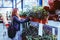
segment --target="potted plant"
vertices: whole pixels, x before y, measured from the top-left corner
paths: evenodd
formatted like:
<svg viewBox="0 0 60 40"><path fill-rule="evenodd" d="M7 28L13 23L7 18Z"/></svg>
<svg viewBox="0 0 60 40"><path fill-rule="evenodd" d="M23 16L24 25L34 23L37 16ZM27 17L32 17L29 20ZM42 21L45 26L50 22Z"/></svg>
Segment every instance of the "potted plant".
<svg viewBox="0 0 60 40"><path fill-rule="evenodd" d="M37 8L39 7L34 7L28 12L30 12L29 16L31 19L31 21L38 22L39 22L38 17L37 19L38 14L37 13Z"/></svg>
<svg viewBox="0 0 60 40"><path fill-rule="evenodd" d="M47 11L42 7L38 7L36 12L36 16L39 20L40 24L42 22L44 24L48 22L48 11Z"/></svg>
<svg viewBox="0 0 60 40"><path fill-rule="evenodd" d="M29 12L25 12L21 11L20 14L21 19L22 18L26 18L26 17L28 13Z"/></svg>
<svg viewBox="0 0 60 40"><path fill-rule="evenodd" d="M41 19L43 24L49 23L48 22L48 13L45 9L41 9L40 12L40 16L41 14L40 19Z"/></svg>
<svg viewBox="0 0 60 40"><path fill-rule="evenodd" d="M33 19L33 21L39 22L44 24L48 22L48 12L42 7L39 7L35 8L34 10L34 7L30 13L30 17L34 18Z"/></svg>
<svg viewBox="0 0 60 40"><path fill-rule="evenodd" d="M38 22L38 18L35 16L37 15L36 12L35 13L33 9L32 12L31 10L29 16L31 21Z"/></svg>

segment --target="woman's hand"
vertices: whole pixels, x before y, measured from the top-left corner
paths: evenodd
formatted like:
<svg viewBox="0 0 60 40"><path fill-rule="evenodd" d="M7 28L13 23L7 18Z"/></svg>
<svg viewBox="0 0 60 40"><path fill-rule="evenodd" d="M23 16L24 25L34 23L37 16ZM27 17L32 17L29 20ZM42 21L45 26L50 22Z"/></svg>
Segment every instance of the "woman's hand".
<svg viewBox="0 0 60 40"><path fill-rule="evenodd" d="M34 18L31 17L28 19L32 20Z"/></svg>
<svg viewBox="0 0 60 40"><path fill-rule="evenodd" d="M27 19L21 18L21 20L25 20Z"/></svg>

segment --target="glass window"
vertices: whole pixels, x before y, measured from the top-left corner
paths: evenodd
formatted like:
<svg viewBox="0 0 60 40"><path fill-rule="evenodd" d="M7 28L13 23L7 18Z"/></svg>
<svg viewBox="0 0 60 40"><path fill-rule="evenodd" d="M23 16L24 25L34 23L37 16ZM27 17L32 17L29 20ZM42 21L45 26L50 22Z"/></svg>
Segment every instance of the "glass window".
<svg viewBox="0 0 60 40"><path fill-rule="evenodd" d="M17 9L18 7L21 12L21 0L17 0L16 5L17 5Z"/></svg>
<svg viewBox="0 0 60 40"><path fill-rule="evenodd" d="M2 0L0 0L0 8L2 5Z"/></svg>
<svg viewBox="0 0 60 40"><path fill-rule="evenodd" d="M48 4L48 0L43 0L43 6L50 6Z"/></svg>
<svg viewBox="0 0 60 40"><path fill-rule="evenodd" d="M21 8L21 0L17 0L17 8Z"/></svg>
<svg viewBox="0 0 60 40"><path fill-rule="evenodd" d="M3 0L3 7L12 7L12 0Z"/></svg>
<svg viewBox="0 0 60 40"><path fill-rule="evenodd" d="M34 6L38 6L38 4L37 0L24 0L23 3L23 8L24 10L29 9L30 9Z"/></svg>
<svg viewBox="0 0 60 40"><path fill-rule="evenodd" d="M6 13L6 11L12 11L12 8L0 8L0 13ZM4 11L3 12L3 10L4 10Z"/></svg>

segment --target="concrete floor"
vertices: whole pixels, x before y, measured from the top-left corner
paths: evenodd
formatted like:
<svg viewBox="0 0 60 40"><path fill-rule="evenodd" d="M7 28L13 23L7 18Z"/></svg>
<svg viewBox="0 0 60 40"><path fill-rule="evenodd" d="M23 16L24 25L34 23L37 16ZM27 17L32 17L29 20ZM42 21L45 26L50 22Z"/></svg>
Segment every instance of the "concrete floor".
<svg viewBox="0 0 60 40"><path fill-rule="evenodd" d="M0 40L13 40L8 37L7 28L2 24L4 23L0 23ZM22 31L18 31L16 34L15 38L13 39L16 40L22 40L21 36L18 37L18 35L20 35ZM19 29L22 30L22 29L23 28ZM21 25L21 27L22 27L22 26Z"/></svg>
<svg viewBox="0 0 60 40"><path fill-rule="evenodd" d="M8 38L7 31L6 27L2 24L4 23L0 23L0 40L10 40L12 39Z"/></svg>

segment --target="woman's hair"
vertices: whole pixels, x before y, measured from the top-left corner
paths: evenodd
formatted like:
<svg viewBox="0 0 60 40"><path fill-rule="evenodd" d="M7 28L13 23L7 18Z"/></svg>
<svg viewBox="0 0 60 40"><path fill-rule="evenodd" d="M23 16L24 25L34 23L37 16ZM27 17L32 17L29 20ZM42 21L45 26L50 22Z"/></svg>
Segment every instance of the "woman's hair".
<svg viewBox="0 0 60 40"><path fill-rule="evenodd" d="M16 14L18 10L18 8L14 8L12 11L12 16L16 16Z"/></svg>

